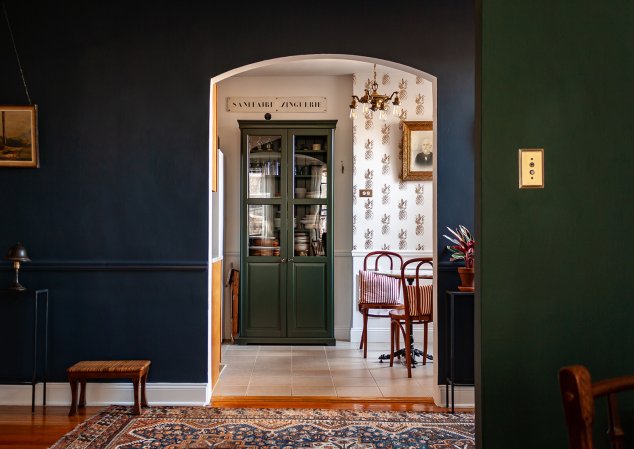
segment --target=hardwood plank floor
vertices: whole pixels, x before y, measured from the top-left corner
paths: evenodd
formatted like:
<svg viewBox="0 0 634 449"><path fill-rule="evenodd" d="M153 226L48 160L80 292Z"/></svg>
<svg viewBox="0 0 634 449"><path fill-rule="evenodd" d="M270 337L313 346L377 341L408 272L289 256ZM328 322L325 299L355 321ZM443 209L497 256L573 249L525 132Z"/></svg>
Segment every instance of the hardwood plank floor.
<svg viewBox="0 0 634 449"><path fill-rule="evenodd" d="M68 407L55 406L37 407L35 414L31 414L31 406L0 406L0 449L46 449L79 424L104 409L106 407L88 407L77 415L72 417L68 416ZM243 397L232 398L228 397L211 403L215 407L293 408L316 408L339 409L373 410L414 411L425 411L446 412L447 409L434 406L433 404L416 402L409 398L404 398L400 401L370 400L361 399L350 401L343 401L339 398L306 398L270 397L262 398L252 397L247 399ZM462 409L460 411L473 411Z"/></svg>

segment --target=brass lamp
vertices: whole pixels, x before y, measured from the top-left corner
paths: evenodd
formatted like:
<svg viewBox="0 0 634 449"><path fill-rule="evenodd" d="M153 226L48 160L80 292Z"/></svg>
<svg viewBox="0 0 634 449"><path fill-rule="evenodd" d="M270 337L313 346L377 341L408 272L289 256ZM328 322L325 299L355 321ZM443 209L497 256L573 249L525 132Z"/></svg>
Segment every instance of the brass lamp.
<svg viewBox="0 0 634 449"><path fill-rule="evenodd" d="M15 276L14 280L9 288L12 290L22 291L27 289L19 283L19 271L21 262L27 262L31 260L28 256L26 250L21 243L17 243L11 247L7 253L4 258L13 262L13 267L15 271Z"/></svg>
<svg viewBox="0 0 634 449"><path fill-rule="evenodd" d="M391 102L393 107L392 111L393 115L398 116L400 112L400 99L397 91L393 92L390 96L378 93L378 84L376 80L376 64L374 64L373 74L373 78L372 82L368 81L371 91L368 88L364 89L364 94L360 99L357 95L352 95L352 101L350 105L350 118L352 119L356 118L357 101L363 105L363 112L364 114L369 111L379 111L380 120L385 120L387 111Z"/></svg>

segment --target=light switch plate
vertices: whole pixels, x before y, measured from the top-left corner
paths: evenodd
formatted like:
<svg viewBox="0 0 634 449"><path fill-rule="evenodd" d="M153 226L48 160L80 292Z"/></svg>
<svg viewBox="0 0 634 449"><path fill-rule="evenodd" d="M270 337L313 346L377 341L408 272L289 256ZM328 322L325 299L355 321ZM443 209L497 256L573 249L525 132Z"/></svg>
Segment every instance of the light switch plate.
<svg viewBox="0 0 634 449"><path fill-rule="evenodd" d="M373 196L372 191L372 189L360 189L359 192L359 196L363 198L368 198Z"/></svg>
<svg viewBox="0 0 634 449"><path fill-rule="evenodd" d="M534 188L544 188L544 149L519 149L519 189Z"/></svg>

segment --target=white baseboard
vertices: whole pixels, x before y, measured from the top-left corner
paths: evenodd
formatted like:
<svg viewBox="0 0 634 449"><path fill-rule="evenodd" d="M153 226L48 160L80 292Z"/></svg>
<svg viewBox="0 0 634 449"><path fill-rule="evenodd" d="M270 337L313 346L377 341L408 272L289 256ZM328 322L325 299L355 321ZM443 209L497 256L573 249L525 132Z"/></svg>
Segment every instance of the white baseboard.
<svg viewBox="0 0 634 449"><path fill-rule="evenodd" d="M390 330L387 326L386 328L368 328L368 342L371 343L390 343ZM355 342L360 342L362 332L362 328L353 328L349 330L350 341ZM414 333L414 341L422 342L423 338L422 330L415 328ZM428 327L430 341L433 338L434 332L433 322Z"/></svg>
<svg viewBox="0 0 634 449"><path fill-rule="evenodd" d="M475 408L475 390L473 386L454 386L454 392L455 396L454 401L454 408ZM449 393L449 404L446 404L446 385L442 384L435 390L433 399L437 406L445 407L446 406L451 407L451 391ZM447 387L450 390L451 386Z"/></svg>
<svg viewBox="0 0 634 449"><path fill-rule="evenodd" d="M350 341L350 335L351 329L348 327L341 327L339 328L335 328L334 333L335 339L339 341Z"/></svg>
<svg viewBox="0 0 634 449"><path fill-rule="evenodd" d="M207 384L203 383L148 383L145 388L149 405L205 405L207 401ZM132 383L107 383L87 382L86 397L87 405L94 406L102 406L114 404L133 405L133 388ZM31 385L0 385L0 405L31 405ZM70 387L68 383L55 382L47 384L47 405L58 406L70 406L71 397ZM42 405L42 392L43 384L36 384L36 405Z"/></svg>

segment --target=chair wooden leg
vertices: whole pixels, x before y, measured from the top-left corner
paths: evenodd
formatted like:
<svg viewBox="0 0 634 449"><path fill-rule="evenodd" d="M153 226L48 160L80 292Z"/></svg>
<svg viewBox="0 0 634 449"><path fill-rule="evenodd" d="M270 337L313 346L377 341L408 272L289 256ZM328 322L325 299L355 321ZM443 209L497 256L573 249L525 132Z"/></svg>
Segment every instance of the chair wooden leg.
<svg viewBox="0 0 634 449"><path fill-rule="evenodd" d="M363 349L364 343L364 338L366 331L366 323L365 318L366 310L362 310L360 311L363 317L363 323L362 336L361 334L359 349Z"/></svg>
<svg viewBox="0 0 634 449"><path fill-rule="evenodd" d="M396 332L395 324L394 320L390 320L390 367L394 367L393 366L395 347L395 338L399 338L396 335L397 330Z"/></svg>
<svg viewBox="0 0 634 449"><path fill-rule="evenodd" d="M403 332L402 326L400 321L395 321L396 342L396 351L399 352L401 348L400 347L400 337ZM401 359L400 352L397 358Z"/></svg>
<svg viewBox="0 0 634 449"><path fill-rule="evenodd" d="M140 377L134 377L133 379L134 393L134 404L133 413L137 415L141 415L141 409L140 405L139 396L140 390L139 392L140 382Z"/></svg>
<svg viewBox="0 0 634 449"><path fill-rule="evenodd" d="M78 393L77 391L79 383L76 379L69 379L70 386L71 390L71 405L70 410L68 416L73 416L77 414L77 407Z"/></svg>
<svg viewBox="0 0 634 449"><path fill-rule="evenodd" d="M368 331L367 327L369 310L365 308L363 318L363 328L362 341L364 352L364 359L367 358L367 345Z"/></svg>
<svg viewBox="0 0 634 449"><path fill-rule="evenodd" d="M145 375L142 376L141 381L141 406L144 407L149 407L147 400L146 393L146 385L148 373L146 371Z"/></svg>
<svg viewBox="0 0 634 449"><path fill-rule="evenodd" d="M412 378L411 368L411 343L410 345L411 339L411 324L406 321L405 326L405 336L406 334L404 345L405 347L406 361L408 373L408 378Z"/></svg>
<svg viewBox="0 0 634 449"><path fill-rule="evenodd" d="M79 402L78 407L83 409L86 405L86 380L81 378L80 383L80 389Z"/></svg>
<svg viewBox="0 0 634 449"><path fill-rule="evenodd" d="M424 333L423 354L423 365L426 365L427 358L428 338L428 322L424 322Z"/></svg>

